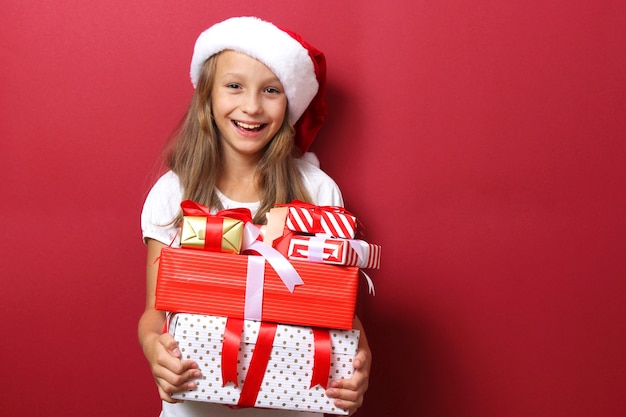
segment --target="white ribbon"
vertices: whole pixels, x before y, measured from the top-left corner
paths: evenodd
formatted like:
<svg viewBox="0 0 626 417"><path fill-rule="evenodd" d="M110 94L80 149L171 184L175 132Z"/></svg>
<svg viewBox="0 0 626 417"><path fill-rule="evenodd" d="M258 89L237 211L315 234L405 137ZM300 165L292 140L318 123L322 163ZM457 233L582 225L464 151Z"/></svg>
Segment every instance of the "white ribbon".
<svg viewBox="0 0 626 417"><path fill-rule="evenodd" d="M311 237L308 243L308 251L307 260L314 262L322 262L324 258L323 250L324 248L325 240L328 239L347 241L350 247L357 255L357 262L355 266L360 268L367 267L370 254L370 247L368 243L358 239L351 239L335 238L329 234L319 233Z"/></svg>
<svg viewBox="0 0 626 417"><path fill-rule="evenodd" d="M319 233L309 239L308 260L316 262L322 262L323 258L323 249L325 240L333 237L327 234ZM358 239L340 239L348 242L350 246L355 252L358 258L357 265L359 268L367 266L370 252L370 247L368 243ZM359 270L363 275L368 285L368 294L376 295L373 281L368 274L361 269Z"/></svg>
<svg viewBox="0 0 626 417"><path fill-rule="evenodd" d="M360 240L354 239L347 239L350 246L354 251L357 255L358 261L356 266L363 267L367 266L367 263L369 256L370 249L368 244Z"/></svg>
<svg viewBox="0 0 626 417"><path fill-rule="evenodd" d="M325 257L324 255L325 241L330 236L323 234L319 234L310 237L307 243L307 261L311 262L322 263Z"/></svg>
<svg viewBox="0 0 626 417"><path fill-rule="evenodd" d="M248 222L244 226L242 241L242 251L250 247L258 238L261 232L260 227Z"/></svg>
<svg viewBox="0 0 626 417"><path fill-rule="evenodd" d="M373 282L369 275L365 273L362 269L359 269L359 272L361 272L365 278L368 284L368 294L371 294L375 296L375 291Z"/></svg>
<svg viewBox="0 0 626 417"><path fill-rule="evenodd" d="M303 280L295 269L291 264L282 254L272 247L268 246L257 240L260 233L260 228L250 223L246 223L244 227L242 250L252 250L258 252L261 256L248 255L248 262L244 314L246 319L258 320L262 320L262 312L265 260L273 268L288 290L293 293L295 286L304 284Z"/></svg>
<svg viewBox="0 0 626 417"><path fill-rule="evenodd" d="M262 306L263 298L265 259L260 256L248 256L247 274L246 283L244 314L244 319L255 320L262 320Z"/></svg>
<svg viewBox="0 0 626 417"><path fill-rule="evenodd" d="M245 249L253 250L259 253L272 267L290 292L294 291L296 285L301 285L305 283L292 265L282 254L272 247L265 245L261 241L256 241Z"/></svg>

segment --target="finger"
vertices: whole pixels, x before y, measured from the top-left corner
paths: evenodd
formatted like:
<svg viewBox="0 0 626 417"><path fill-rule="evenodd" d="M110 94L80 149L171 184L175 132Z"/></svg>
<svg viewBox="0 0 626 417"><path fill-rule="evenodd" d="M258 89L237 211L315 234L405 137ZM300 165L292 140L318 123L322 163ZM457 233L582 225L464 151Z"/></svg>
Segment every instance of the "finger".
<svg viewBox="0 0 626 417"><path fill-rule="evenodd" d="M197 367L195 363L191 361L182 361L181 366L173 369L170 367L161 366L155 371L155 376L165 381L169 384L178 387L184 388L184 385L194 380L202 377L201 371Z"/></svg>
<svg viewBox="0 0 626 417"><path fill-rule="evenodd" d="M158 367L164 368L178 375L183 375L187 371L192 370L196 370L199 368L197 362L190 360L183 360L171 355L168 351L158 355L157 358L154 371L158 371Z"/></svg>
<svg viewBox="0 0 626 417"><path fill-rule="evenodd" d="M363 403L363 396L360 392L344 389L333 389L336 391L333 393L334 401L334 405L339 408L353 412L357 410Z"/></svg>
<svg viewBox="0 0 626 417"><path fill-rule="evenodd" d="M188 392L197 389L197 385L193 382L187 382L180 386L175 386L168 383L166 380L157 380L157 385L161 394L161 398L169 402L178 400L173 399L171 395L182 392Z"/></svg>
<svg viewBox="0 0 626 417"><path fill-rule="evenodd" d="M158 389L161 400L162 400L169 403L173 403L184 402L181 400L177 400L179 399L172 398L171 394L169 394L159 386L158 385Z"/></svg>
<svg viewBox="0 0 626 417"><path fill-rule="evenodd" d="M164 388L167 393L177 392L186 389L191 389L195 388L195 383L192 385L188 384L191 380L200 378L202 375L196 362L189 360L182 360L172 355L169 351L163 350L157 355L156 361L153 363L152 372L157 381L164 381L158 384Z"/></svg>
<svg viewBox="0 0 626 417"><path fill-rule="evenodd" d="M367 389L369 384L369 379L366 373L358 370L353 373L353 375L348 379L343 378L332 380L329 385L330 388L340 390L354 391L360 394L364 394Z"/></svg>
<svg viewBox="0 0 626 417"><path fill-rule="evenodd" d="M339 400L350 402L357 402L360 396L359 392L347 389L333 388L329 388L326 392L327 396L334 399Z"/></svg>
<svg viewBox="0 0 626 417"><path fill-rule="evenodd" d="M336 407L353 412L363 404L364 395L368 387L369 380L363 373L355 372L351 379L340 379L331 381L329 387L326 391L327 396L334 399L334 403Z"/></svg>
<svg viewBox="0 0 626 417"><path fill-rule="evenodd" d="M351 413L355 412L363 403L363 397L361 396L355 395L354 391L347 391L346 389L347 393L340 392L338 397L334 398L333 402L336 407L348 411ZM354 397L352 398L345 398L348 397Z"/></svg>
<svg viewBox="0 0 626 417"><path fill-rule="evenodd" d="M197 388L196 380L201 377L201 373L198 369L192 368L187 370L181 374L177 374L171 371L166 368L162 368L157 376L155 374L155 379L160 390L167 396L178 392L191 391Z"/></svg>
<svg viewBox="0 0 626 417"><path fill-rule="evenodd" d="M177 343L170 334L165 334L159 337L159 343L163 348L157 350L156 359L156 364L164 367L172 371L177 374L181 374L188 369L199 368L195 362L188 360L182 360L182 355Z"/></svg>
<svg viewBox="0 0 626 417"><path fill-rule="evenodd" d="M330 382L329 387L326 391L326 395L331 398L353 402L358 399L359 393L356 389L356 387L349 387L347 380L339 379L341 380L335 380Z"/></svg>
<svg viewBox="0 0 626 417"><path fill-rule="evenodd" d="M158 356L153 369L153 376L164 379L169 383L175 386L179 386L190 380L198 378L202 376L197 363L191 360L181 360L166 353Z"/></svg>

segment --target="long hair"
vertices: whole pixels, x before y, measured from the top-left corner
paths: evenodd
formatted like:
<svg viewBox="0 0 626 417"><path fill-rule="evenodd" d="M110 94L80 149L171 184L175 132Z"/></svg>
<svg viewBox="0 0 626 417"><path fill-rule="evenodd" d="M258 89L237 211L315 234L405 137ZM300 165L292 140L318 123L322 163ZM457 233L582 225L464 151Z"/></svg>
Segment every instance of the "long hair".
<svg viewBox="0 0 626 417"><path fill-rule="evenodd" d="M217 128L212 115L211 93L213 85L217 60L220 54L216 54L209 58L204 64L194 93L189 106L177 129L173 133L166 154L165 162L170 169L178 175L183 189L183 199L188 199L217 210L223 209L216 192L217 179L222 169L222 152ZM276 204L289 202L294 199L311 202L311 198L303 184L301 174L296 165L294 158L298 156L298 151L294 143L294 129L291 123L287 110L281 127L267 146L261 160L257 163L256 176L257 186L261 196L260 207L254 219L255 224L266 224L266 213Z"/></svg>

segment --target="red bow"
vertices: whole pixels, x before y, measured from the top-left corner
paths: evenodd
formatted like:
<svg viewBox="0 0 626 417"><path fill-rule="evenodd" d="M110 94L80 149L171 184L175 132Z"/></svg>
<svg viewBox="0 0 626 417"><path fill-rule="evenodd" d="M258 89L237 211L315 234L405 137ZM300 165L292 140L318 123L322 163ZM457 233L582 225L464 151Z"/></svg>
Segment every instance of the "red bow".
<svg viewBox="0 0 626 417"><path fill-rule="evenodd" d="M246 208L237 208L221 210L212 215L209 208L191 200L183 200L180 205L184 215L189 216L205 216L226 217L235 219L247 223L252 223L252 215L250 210Z"/></svg>
<svg viewBox="0 0 626 417"><path fill-rule="evenodd" d="M304 208L313 211L314 213L331 212L344 214L355 217L355 216L343 207L339 206L319 206L299 200L292 200L292 202L287 204L278 204L275 206L285 207L289 207Z"/></svg>

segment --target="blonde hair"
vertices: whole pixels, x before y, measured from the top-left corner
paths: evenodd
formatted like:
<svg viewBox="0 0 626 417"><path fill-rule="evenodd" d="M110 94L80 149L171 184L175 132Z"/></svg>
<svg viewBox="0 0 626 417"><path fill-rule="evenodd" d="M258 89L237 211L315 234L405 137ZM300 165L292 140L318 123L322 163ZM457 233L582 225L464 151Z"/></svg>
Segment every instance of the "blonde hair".
<svg viewBox="0 0 626 417"><path fill-rule="evenodd" d="M223 208L216 192L216 183L222 168L222 156L219 135L212 116L211 96L217 59L220 54L216 54L207 59L203 65L194 94L187 111L177 129L173 132L165 159L167 166L179 177L183 191L183 199L191 200L216 210ZM289 119L287 107L283 123L279 130L267 146L256 170L257 184L261 196L260 207L254 219L255 224L265 224L266 213L276 204L289 202L294 199L311 202L311 198L304 186L300 172L295 163L298 151L294 143L294 129Z"/></svg>

